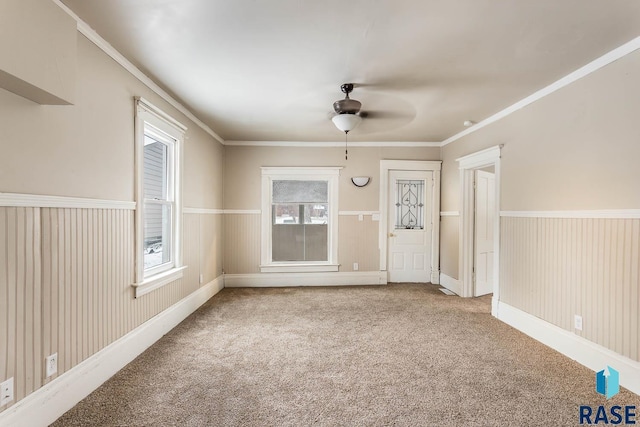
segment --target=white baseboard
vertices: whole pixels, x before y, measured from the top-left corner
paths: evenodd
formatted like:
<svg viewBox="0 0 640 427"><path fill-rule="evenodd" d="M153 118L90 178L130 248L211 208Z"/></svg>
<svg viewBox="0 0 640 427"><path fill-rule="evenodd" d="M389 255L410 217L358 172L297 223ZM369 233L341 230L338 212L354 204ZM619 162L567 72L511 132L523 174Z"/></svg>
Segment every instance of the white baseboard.
<svg viewBox="0 0 640 427"><path fill-rule="evenodd" d="M609 365L620 372L620 385L635 393L640 395L640 363L610 350L525 312L502 302L498 302L498 318L513 327L583 365L595 371L599 371Z"/></svg>
<svg viewBox="0 0 640 427"><path fill-rule="evenodd" d="M177 325L223 288L223 278L219 277L147 321L132 331L29 395L0 414L0 425L4 426L21 427L48 426L83 399Z"/></svg>
<svg viewBox="0 0 640 427"><path fill-rule="evenodd" d="M440 272L438 271L432 271L431 276L431 283L434 284L440 284Z"/></svg>
<svg viewBox="0 0 640 427"><path fill-rule="evenodd" d="M460 282L456 279L452 278L446 274L440 273L440 285L459 295L461 295L462 290L461 287Z"/></svg>
<svg viewBox="0 0 640 427"><path fill-rule="evenodd" d="M229 288L234 287L280 287L303 286L337 286L360 285L383 285L387 284L387 271L373 271L369 272L330 272L308 273L268 273L246 274L224 274L224 286Z"/></svg>

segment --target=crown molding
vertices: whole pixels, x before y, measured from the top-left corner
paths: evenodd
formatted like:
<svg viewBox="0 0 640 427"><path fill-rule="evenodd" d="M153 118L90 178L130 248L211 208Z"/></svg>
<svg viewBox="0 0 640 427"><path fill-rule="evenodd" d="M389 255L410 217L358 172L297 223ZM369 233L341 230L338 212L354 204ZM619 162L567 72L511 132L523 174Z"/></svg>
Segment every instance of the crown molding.
<svg viewBox="0 0 640 427"><path fill-rule="evenodd" d="M186 107L170 95L156 83L128 60L109 43L104 39L84 21L60 0L51 0L77 22L77 30L86 37L104 52L135 77L167 102L183 114L207 133L219 142L223 144L225 143L224 139L217 134L208 126L198 118Z"/></svg>
<svg viewBox="0 0 640 427"><path fill-rule="evenodd" d="M583 66L562 78L472 126L440 142L412 141L404 141L393 142L387 141L349 142L349 146L354 147L443 147L457 140L512 114L521 109L592 73L640 48L640 36L639 36ZM86 37L135 77L223 145L236 146L269 146L292 147L342 147L345 143L337 141L226 141L193 114L190 110L175 99L150 78L128 60L60 0L51 0L77 22L78 31Z"/></svg>
<svg viewBox="0 0 640 427"><path fill-rule="evenodd" d="M540 90L485 119L463 131L456 134L444 140L440 145L442 147L512 114L513 113L535 102L584 77L629 54L640 49L640 36L607 53Z"/></svg>
<svg viewBox="0 0 640 427"><path fill-rule="evenodd" d="M345 147L345 141L243 141L227 140L223 143L228 146L254 146L277 147ZM412 141L400 141L396 142L390 141L348 141L349 148L356 147L441 147L441 142Z"/></svg>

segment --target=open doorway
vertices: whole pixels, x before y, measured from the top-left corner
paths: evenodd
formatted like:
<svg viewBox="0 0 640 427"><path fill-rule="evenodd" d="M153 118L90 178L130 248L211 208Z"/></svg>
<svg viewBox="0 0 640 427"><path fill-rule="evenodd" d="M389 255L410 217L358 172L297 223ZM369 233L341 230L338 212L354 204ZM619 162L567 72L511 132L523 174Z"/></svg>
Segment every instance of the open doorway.
<svg viewBox="0 0 640 427"><path fill-rule="evenodd" d="M499 225L500 191L500 156L501 146L496 146L456 159L459 163L461 192L459 263L459 278L461 285L463 298L493 293L491 313L496 317L499 298L499 248L500 232ZM485 188L478 189L478 183Z"/></svg>

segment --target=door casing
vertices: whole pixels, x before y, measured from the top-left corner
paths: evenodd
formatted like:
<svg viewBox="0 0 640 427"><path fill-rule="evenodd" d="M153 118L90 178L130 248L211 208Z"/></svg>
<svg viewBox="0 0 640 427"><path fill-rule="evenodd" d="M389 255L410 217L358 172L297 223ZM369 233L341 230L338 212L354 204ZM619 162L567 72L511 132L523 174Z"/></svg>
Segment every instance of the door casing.
<svg viewBox="0 0 640 427"><path fill-rule="evenodd" d="M474 171L485 167L494 166L495 184L494 231L494 273L492 307L492 315L497 316L498 312L499 291L500 229L500 158L502 145L499 145L456 159L459 164L461 192L459 235L459 279L463 297L473 297L474 231L475 214L474 197Z"/></svg>

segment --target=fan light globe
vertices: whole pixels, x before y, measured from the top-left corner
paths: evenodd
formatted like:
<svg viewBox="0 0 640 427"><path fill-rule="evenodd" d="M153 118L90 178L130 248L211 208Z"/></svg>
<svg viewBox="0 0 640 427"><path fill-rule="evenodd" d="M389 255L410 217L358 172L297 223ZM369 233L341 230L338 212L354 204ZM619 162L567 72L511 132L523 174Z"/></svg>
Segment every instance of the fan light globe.
<svg viewBox="0 0 640 427"><path fill-rule="evenodd" d="M340 130L344 132L348 132L352 130L358 126L362 120L360 116L353 114L344 113L346 114L340 114L333 116L332 120L335 126Z"/></svg>

